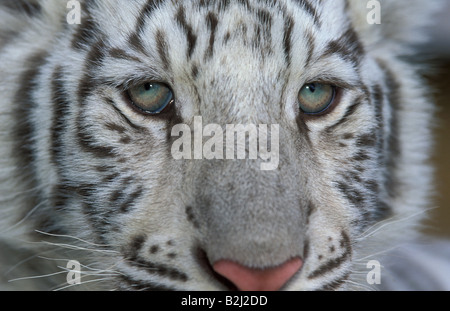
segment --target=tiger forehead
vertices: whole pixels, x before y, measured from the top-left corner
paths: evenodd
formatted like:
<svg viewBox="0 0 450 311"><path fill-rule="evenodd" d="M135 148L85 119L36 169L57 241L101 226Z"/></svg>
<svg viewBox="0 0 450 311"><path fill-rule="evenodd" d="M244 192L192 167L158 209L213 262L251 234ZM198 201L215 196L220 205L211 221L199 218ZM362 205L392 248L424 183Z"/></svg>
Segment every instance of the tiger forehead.
<svg viewBox="0 0 450 311"><path fill-rule="evenodd" d="M247 1L241 0L231 1L193 1L185 2L179 1L149 0L134 9L136 21L133 30L128 39L129 43L135 48L142 51L150 44L151 37L155 38L158 53L166 52L175 53L182 48L187 60L194 57L205 62L213 57L214 52L219 51L230 45L242 51L246 48L258 57L274 53L273 49L278 49L289 58L293 39L292 37L295 27L295 20L301 20L301 24L307 24L309 28L320 28L322 23L320 13L312 3L306 0L288 1Z"/></svg>
<svg viewBox="0 0 450 311"><path fill-rule="evenodd" d="M194 55L201 58L206 61L211 59L215 51L219 50L232 43L236 46L245 47L253 50L253 52L272 49L272 32L275 31L279 32L284 30L284 17L279 10L263 8L254 8L250 10L250 6L246 7L238 4L231 6L225 11L220 11L220 5L217 9L212 8L202 9L199 11L182 4L175 8L172 27L175 26L175 30L174 35L187 43L187 59L189 59ZM166 27L165 34L172 41L177 40L170 34L171 28L167 29L167 25L163 23L162 25L153 25L153 27Z"/></svg>

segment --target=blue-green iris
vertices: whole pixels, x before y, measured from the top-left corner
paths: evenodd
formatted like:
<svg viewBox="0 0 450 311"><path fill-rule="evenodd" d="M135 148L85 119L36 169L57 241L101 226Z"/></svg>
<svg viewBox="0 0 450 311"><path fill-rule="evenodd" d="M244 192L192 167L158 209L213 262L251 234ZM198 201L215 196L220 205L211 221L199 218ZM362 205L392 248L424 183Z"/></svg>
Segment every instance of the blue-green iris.
<svg viewBox="0 0 450 311"><path fill-rule="evenodd" d="M132 101L135 106L141 110L146 113L153 114L157 114L162 112L173 100L173 93L169 87L161 83L153 83L149 82L149 83L142 84L131 88L128 92Z"/></svg>
<svg viewBox="0 0 450 311"><path fill-rule="evenodd" d="M298 96L300 108L304 113L309 114L318 114L323 112L329 108L333 101L335 97L336 89L332 86L327 84L315 83L309 83L304 86L300 91Z"/></svg>

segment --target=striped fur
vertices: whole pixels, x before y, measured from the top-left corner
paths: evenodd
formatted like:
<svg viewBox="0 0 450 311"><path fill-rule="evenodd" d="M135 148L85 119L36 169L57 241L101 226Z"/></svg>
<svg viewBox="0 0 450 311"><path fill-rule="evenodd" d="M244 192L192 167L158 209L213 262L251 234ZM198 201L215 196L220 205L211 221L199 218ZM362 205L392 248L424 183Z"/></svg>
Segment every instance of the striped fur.
<svg viewBox="0 0 450 311"><path fill-rule="evenodd" d="M416 227L426 213L431 185L431 170L426 164L430 142L429 126L432 108L421 85L415 66L399 57L415 53L409 45L420 41L420 31L436 7L409 0L407 12L393 0L382 1L382 25L370 25L365 21L368 9L357 0L209 0L178 1L174 0L82 0L82 24L66 24L66 1L18 1L0 5L0 122L1 183L0 188L1 242L12 256L0 259L4 273L14 265L10 259L35 254L53 258L36 274L49 274L69 260L79 260L84 266L83 284L88 288L138 290L223 290L235 288L212 270L211 263L226 258L254 268L274 267L296 256L303 257L303 268L283 289L292 290L322 290L365 289L365 263L370 259L384 260L381 254L418 234ZM175 160L171 155L171 127L181 123L191 125L195 116L202 116L204 124L280 124L280 164L276 171L259 171L259 161ZM177 100L163 115L151 116L140 114L128 104L123 94L129 87L151 80L161 81L172 87ZM311 82L329 83L338 87L337 102L324 115L305 115L298 109L297 95L303 84ZM45 278L48 282L18 281L0 285L43 289L66 288L64 275ZM22 267L32 265L33 257L2 275L7 280L34 275ZM18 240L45 241L41 243L25 243L23 252L14 247Z"/></svg>

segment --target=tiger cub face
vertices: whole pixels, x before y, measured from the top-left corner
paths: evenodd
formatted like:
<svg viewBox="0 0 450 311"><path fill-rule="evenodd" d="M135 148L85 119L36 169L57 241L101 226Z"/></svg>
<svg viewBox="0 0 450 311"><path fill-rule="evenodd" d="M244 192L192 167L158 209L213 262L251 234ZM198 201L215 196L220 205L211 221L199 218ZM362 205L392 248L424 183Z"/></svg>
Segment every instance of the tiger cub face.
<svg viewBox="0 0 450 311"><path fill-rule="evenodd" d="M35 163L31 183L45 185L40 194L46 201L38 218L39 230L66 233L96 244L109 251L96 254L97 261L119 272L114 285L122 289L168 289L183 290L240 289L291 290L344 289L358 281L359 260L388 247L384 234L372 234L381 222L415 213L424 204L428 172L419 156L411 156L411 141L426 149L427 117L417 118L415 107L425 105L410 66L396 58L396 48L379 39L384 25L369 27L365 19L368 10L353 1L131 1L82 1L82 21L79 26L63 25L48 50L31 53L27 63L31 69L22 73L21 80L30 87L19 97L26 103L15 110L25 115L36 137L17 147L18 153L31 152ZM260 168L269 161L260 153L264 142L277 163L268 171ZM240 135L227 131L231 125L244 127L243 150L233 141ZM257 157L249 157L251 146L257 146ZM244 158L235 157L237 150L246 151ZM409 120L419 120L414 128ZM208 152L218 156L206 158Z"/></svg>

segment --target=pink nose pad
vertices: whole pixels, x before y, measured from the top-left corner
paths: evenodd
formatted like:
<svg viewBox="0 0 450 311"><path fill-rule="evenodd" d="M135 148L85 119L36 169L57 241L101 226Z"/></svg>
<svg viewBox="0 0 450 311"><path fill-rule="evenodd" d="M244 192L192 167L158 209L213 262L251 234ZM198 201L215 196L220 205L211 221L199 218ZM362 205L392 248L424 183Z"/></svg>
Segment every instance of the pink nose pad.
<svg viewBox="0 0 450 311"><path fill-rule="evenodd" d="M277 267L265 269L255 269L249 268L228 260L221 260L214 263L213 267L215 271L233 283L240 291L277 291L285 285L302 266L303 262L300 258L294 258Z"/></svg>

